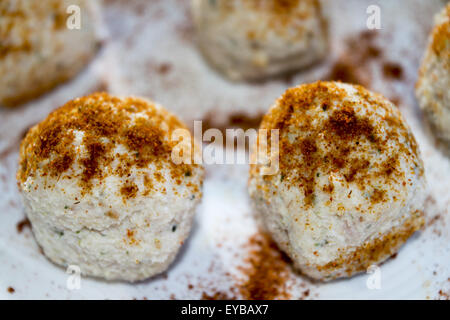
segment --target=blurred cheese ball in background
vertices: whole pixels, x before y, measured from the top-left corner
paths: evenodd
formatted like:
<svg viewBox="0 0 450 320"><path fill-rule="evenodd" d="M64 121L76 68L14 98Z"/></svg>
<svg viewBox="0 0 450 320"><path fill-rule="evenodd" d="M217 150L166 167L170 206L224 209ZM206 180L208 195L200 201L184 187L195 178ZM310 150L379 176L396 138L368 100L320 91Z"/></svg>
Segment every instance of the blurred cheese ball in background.
<svg viewBox="0 0 450 320"><path fill-rule="evenodd" d="M95 26L98 22L96 18L96 1L86 0L41 0L37 1L21 0L1 0L0 5L0 105L12 107L37 97L61 83L74 77L92 58L98 50L100 45ZM67 9L71 4L80 7L80 29L69 29L66 24L68 19L72 14L67 13Z"/></svg>
<svg viewBox="0 0 450 320"><path fill-rule="evenodd" d="M416 86L416 95L420 105L436 134L439 139L444 142L450 151L450 47L450 4L447 5L435 18L435 25L430 36L427 49L419 72L419 77Z"/></svg>
<svg viewBox="0 0 450 320"><path fill-rule="evenodd" d="M250 167L249 190L257 215L259 214L264 226L278 244L291 258L298 269L312 278L326 280L349 276L364 271L372 264L380 263L391 255L417 230L424 224L422 211L425 181L423 165L415 139L396 107L382 96L372 93L360 86L334 82L317 82L288 89L269 111L261 123L261 129L279 129L279 153L273 154L279 158L279 171L273 175L263 175L263 160L268 157L259 157L258 163Z"/></svg>
<svg viewBox="0 0 450 320"><path fill-rule="evenodd" d="M327 31L326 22L321 12L321 7L318 0L192 0L192 11L196 27L199 46L205 56L215 68L232 80L258 80L271 76L308 66L324 57L327 49Z"/></svg>
<svg viewBox="0 0 450 320"><path fill-rule="evenodd" d="M48 258L59 265L79 265L83 274L105 278L135 281L147 278L166 270L190 232L195 209L200 200L203 177L203 167L192 164L175 164L171 159L171 153L177 142L172 142L171 136L175 129L185 129L184 125L173 115L157 104L137 98L122 98L101 94L95 94L69 102L49 115L45 120L31 129L21 144L19 169L17 175L18 184L27 215L32 225L33 233ZM182 143L189 143L186 138Z"/></svg>

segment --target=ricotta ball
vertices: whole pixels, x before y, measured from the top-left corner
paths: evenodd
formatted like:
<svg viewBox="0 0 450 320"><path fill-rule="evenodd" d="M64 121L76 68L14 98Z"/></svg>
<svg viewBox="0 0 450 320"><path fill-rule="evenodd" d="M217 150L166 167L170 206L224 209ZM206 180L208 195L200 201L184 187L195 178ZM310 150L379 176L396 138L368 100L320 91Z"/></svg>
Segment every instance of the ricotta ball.
<svg viewBox="0 0 450 320"><path fill-rule="evenodd" d="M450 150L450 51L450 4L447 5L435 18L435 25L429 38L428 44L419 73L419 77L416 86L416 94L419 104L425 115L435 132L438 139L442 141L446 147Z"/></svg>
<svg viewBox="0 0 450 320"><path fill-rule="evenodd" d="M92 58L100 46L98 34L96 32L96 0L41 0L37 1L21 0L1 0L0 5L0 105L14 107L39 96L61 83L74 77ZM80 29L71 29L67 28L67 21L75 23L79 17ZM80 11L73 11L74 7L78 7Z"/></svg>
<svg viewBox="0 0 450 320"><path fill-rule="evenodd" d="M255 148L251 157L257 163L250 166L249 193L262 223L282 250L286 252L300 271L314 279L329 280L341 277L348 277L366 270L370 265L380 263L396 252L403 243L423 225L424 168L415 139L396 107L382 96L371 92L360 86L334 82L317 82L288 89L273 105L263 119L260 127L273 133L266 140L262 130L257 143L258 148L267 141L269 150L276 141L272 136L278 132L278 146L273 153L263 152L257 158ZM279 158L278 169L269 174L264 171L268 161L275 163Z"/></svg>
<svg viewBox="0 0 450 320"><path fill-rule="evenodd" d="M175 130L182 129L190 138L190 133L178 119L159 105L143 99L132 97L122 98L99 93L70 101L52 113L42 122L30 129L21 145L17 181L26 212L36 239L49 259L60 266L75 265L80 267L82 274L113 280L138 281L165 271L173 260L190 231L195 209L200 200L204 169L199 165L173 162L171 152L184 147L191 147L191 142L186 138L176 140L171 138Z"/></svg>
<svg viewBox="0 0 450 320"><path fill-rule="evenodd" d="M193 0L192 10L197 32L199 46L205 56L215 68L232 80L258 80L286 72L291 72L310 65L324 57L327 50L327 23L321 11L319 0Z"/></svg>

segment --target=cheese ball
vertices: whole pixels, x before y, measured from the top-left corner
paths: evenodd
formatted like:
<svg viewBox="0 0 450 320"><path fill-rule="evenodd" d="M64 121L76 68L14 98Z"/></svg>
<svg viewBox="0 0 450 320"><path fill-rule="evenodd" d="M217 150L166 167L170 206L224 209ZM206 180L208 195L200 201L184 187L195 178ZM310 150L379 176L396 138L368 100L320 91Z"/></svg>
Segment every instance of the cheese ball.
<svg viewBox="0 0 450 320"><path fill-rule="evenodd" d="M429 122L437 137L450 151L450 95L449 91L450 87L450 4L447 5L435 18L435 25L431 33L419 73L419 77L416 86L416 95L420 106Z"/></svg>
<svg viewBox="0 0 450 320"><path fill-rule="evenodd" d="M50 90L59 84L72 78L82 70L85 65L89 62L98 50L100 45L99 38L96 32L96 0L41 0L37 1L21 0L1 0L0 5L0 106L14 107L37 97ZM67 21L74 22L76 12L68 11L70 5L80 7L80 29L68 29Z"/></svg>
<svg viewBox="0 0 450 320"><path fill-rule="evenodd" d="M21 145L17 179L26 214L30 221L36 239L49 259L60 266L76 265L80 267L82 274L113 280L138 281L165 271L174 259L190 231L195 209L200 200L204 169L200 165L185 163L175 164L170 154L184 145L191 147L189 139L175 140L171 138L175 130L181 129L190 136L189 131L176 117L158 105L146 100L132 97L122 98L99 93L70 101L52 113L42 122L30 129Z"/></svg>
<svg viewBox="0 0 450 320"><path fill-rule="evenodd" d="M334 82L317 82L289 89L275 102L263 119L260 129L278 130L278 148L271 154L262 152L257 158L255 148L252 154L253 163L250 168L249 191L256 213L266 230L293 261L296 268L309 277L325 281L341 277L348 277L366 270L370 265L380 263L396 252L399 248L424 223L422 210L425 184L423 165L415 139L396 107L382 96L371 92L360 86ZM264 173L267 161L275 162L279 158L278 169L269 174ZM270 151L272 136L265 140L265 134L260 133L257 147L268 141Z"/></svg>
<svg viewBox="0 0 450 320"><path fill-rule="evenodd" d="M192 0L192 11L197 32L199 47L209 62L219 71L232 80L259 80L308 66L324 57L327 49L327 30L326 21L321 12L319 0Z"/></svg>

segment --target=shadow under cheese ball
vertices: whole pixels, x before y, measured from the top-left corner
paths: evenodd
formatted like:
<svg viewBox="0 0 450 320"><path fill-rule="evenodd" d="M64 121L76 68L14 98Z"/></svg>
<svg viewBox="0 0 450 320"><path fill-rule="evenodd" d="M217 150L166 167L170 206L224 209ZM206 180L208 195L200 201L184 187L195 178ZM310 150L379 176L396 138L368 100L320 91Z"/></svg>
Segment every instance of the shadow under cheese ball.
<svg viewBox="0 0 450 320"><path fill-rule="evenodd" d="M428 45L420 68L418 81L416 85L416 95L420 106L435 132L436 136L444 143L448 150L450 150L450 3L439 13L435 17L435 24L428 41Z"/></svg>
<svg viewBox="0 0 450 320"><path fill-rule="evenodd" d="M208 0L192 0L192 12L197 34L197 41L203 54L212 65L231 80L259 80L308 66L324 57L328 47L327 23L322 13L319 1L315 0Z"/></svg>
<svg viewBox="0 0 450 320"><path fill-rule="evenodd" d="M52 113L42 122L30 129L21 145L17 180L22 199L36 239L49 259L62 266L79 265L83 274L113 280L138 281L165 271L171 263L190 232L195 209L202 196L203 167L193 164L174 164L171 154L175 147L179 148L186 144L190 149L192 140L172 141L171 134L178 129L188 130L177 118L162 107L147 100L131 97L122 98L103 94L95 94L70 101Z"/></svg>
<svg viewBox="0 0 450 320"><path fill-rule="evenodd" d="M382 96L371 92L360 86L334 82L317 82L288 89L273 105L263 119L260 129L279 129L279 152L272 153L272 160L278 157L280 166L275 174L264 176L263 163L271 156L264 153L250 169L249 192L256 212L262 223L281 249L285 251L301 272L315 279L326 280L349 276L365 271L370 265L380 263L396 252L403 243L423 225L423 205L425 182L423 165L415 139L397 108ZM251 155L255 159L256 151Z"/></svg>
<svg viewBox="0 0 450 320"><path fill-rule="evenodd" d="M0 6L0 106L14 107L37 97L77 75L93 57L100 47L100 43L96 28L98 23L96 13L96 0L41 0L37 1L23 0L1 0ZM67 13L69 6L77 6L81 9L79 13L80 29L68 29L67 24L67 19L76 12Z"/></svg>

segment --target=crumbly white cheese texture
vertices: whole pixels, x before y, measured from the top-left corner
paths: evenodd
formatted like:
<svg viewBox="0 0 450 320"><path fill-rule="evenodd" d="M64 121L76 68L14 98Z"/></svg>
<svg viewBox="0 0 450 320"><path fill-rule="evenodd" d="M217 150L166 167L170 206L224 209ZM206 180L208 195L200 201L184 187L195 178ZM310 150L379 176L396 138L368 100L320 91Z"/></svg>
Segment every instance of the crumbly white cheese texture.
<svg viewBox="0 0 450 320"><path fill-rule="evenodd" d="M190 135L185 126L173 115L157 104L138 98L122 98L101 94L94 94L69 102L49 115L47 119L30 129L21 145L19 169L17 175L18 184L27 216L30 220L35 237L47 257L56 264L64 266L75 265L80 267L82 274L112 280L138 281L165 271L172 262L190 231L196 207L200 200L204 169L198 165L173 162L171 154L175 147L191 146ZM183 140L172 141L172 133L180 128L187 134Z"/></svg>
<svg viewBox="0 0 450 320"><path fill-rule="evenodd" d="M327 48L327 30L326 21L322 14L319 0L290 0L286 1L268 0L192 0L192 11L197 31L198 44L204 55L215 68L232 80L258 80L305 67L319 60L325 56Z"/></svg>
<svg viewBox="0 0 450 320"><path fill-rule="evenodd" d="M418 81L416 85L416 95L419 103L431 126L434 130L438 138L443 141L445 146L450 150L450 52L450 3L439 13L435 17L435 25L430 35L427 48L420 68Z"/></svg>
<svg viewBox="0 0 450 320"><path fill-rule="evenodd" d="M416 142L408 126L395 106L386 99L359 86L334 82L318 82L289 89L278 99L265 116L261 124L261 129L279 129L278 149L269 154L273 141L261 133L251 157L256 163L250 167L249 191L256 213L265 229L269 232L281 249L287 253L301 272L315 279L326 280L349 276L364 271L372 264L380 263L394 253L423 223L422 212L425 182L423 165ZM279 159L278 170L266 174L267 161L273 162ZM259 158L256 151L264 142L268 143L267 152L261 151Z"/></svg>
<svg viewBox="0 0 450 320"><path fill-rule="evenodd" d="M1 41L0 54L0 105L14 107L39 96L59 84L72 78L81 71L99 49L97 6L96 0L41 0L37 1L21 0L2 0L0 4L0 37ZM71 30L68 26L68 21L70 26L76 27ZM78 29L76 22L80 22Z"/></svg>

